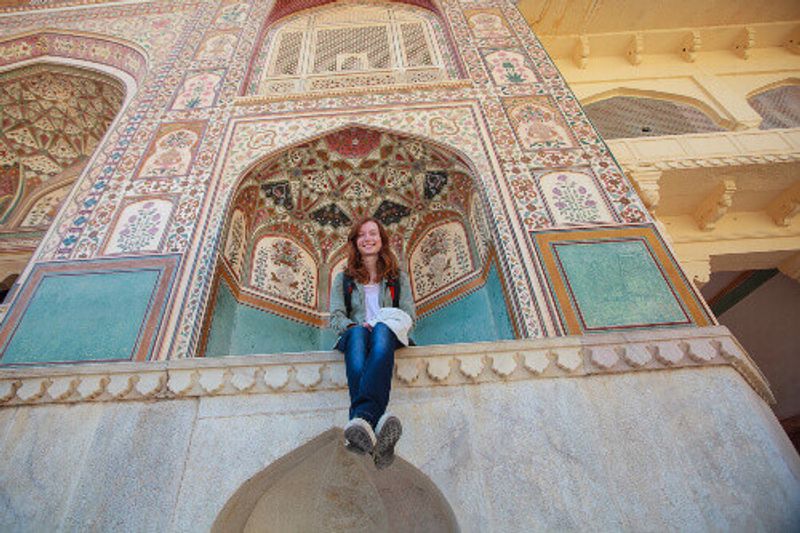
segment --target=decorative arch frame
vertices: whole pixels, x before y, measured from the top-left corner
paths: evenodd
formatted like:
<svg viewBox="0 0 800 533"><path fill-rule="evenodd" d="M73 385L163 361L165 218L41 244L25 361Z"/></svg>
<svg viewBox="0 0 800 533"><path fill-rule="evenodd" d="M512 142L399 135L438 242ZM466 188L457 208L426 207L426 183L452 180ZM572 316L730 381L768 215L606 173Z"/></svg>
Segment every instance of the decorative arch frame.
<svg viewBox="0 0 800 533"><path fill-rule="evenodd" d="M691 96L657 91L619 87L613 89L594 94L582 100L581 104L584 108L592 104L616 97L624 97L647 98L685 105L695 108L709 117L714 123L727 130L734 130L736 123L735 121L724 117L709 105Z"/></svg>
<svg viewBox="0 0 800 533"><path fill-rule="evenodd" d="M349 121L275 147L249 160L247 164L236 170L235 177L218 190L226 198L215 203L219 208L221 219L214 237L214 251L211 259L213 267L206 282L205 296L197 323L202 324L202 331L198 332L197 343L193 348L199 357L204 353L213 314L214 304L221 279L231 276L224 268L220 268L223 242L226 238L232 213L239 188L244 180L261 165L287 151L315 141L340 131L352 128L363 128L413 139L436 148L455 158L472 179L474 187L473 195L479 196L481 202L487 202L480 173L470 157L460 149L423 135L399 129L377 126L360 121ZM522 320L515 307L513 293L514 287L506 282L508 276L501 272L500 276L503 284L509 315L516 334L522 329L516 322ZM342 250L338 250L331 257L331 269L320 272L318 290L322 294L329 294L333 269L341 257ZM473 291L476 280L482 283L486 277L484 269L478 269L467 284L467 292ZM264 307L254 303L246 290L239 290L233 295L243 302L255 307ZM498 237L495 228L490 226L491 250L497 250ZM497 252L492 255L501 269L505 267ZM315 323L311 315L303 312L304 322ZM222 169L218 168L214 171L217 179L224 178ZM464 227L466 223L458 217L451 217L447 220L456 220ZM475 264L476 258L471 250L470 260ZM265 309L278 310L271 303ZM292 319L293 313L280 315ZM244 267L249 276L249 266L245 263ZM245 257L251 255L251 251L246 250ZM442 302L438 302L436 308L441 307ZM316 326L322 325L317 318ZM470 233L469 229L466 233L469 239Z"/></svg>
<svg viewBox="0 0 800 533"><path fill-rule="evenodd" d="M33 261L39 254L43 244L52 238L58 226L65 207L73 202L77 191L76 185L85 177L84 171L95 163L101 148L118 125L136 94L151 64L145 50L133 43L108 36L93 33L46 28L41 30L8 36L0 39L0 73L35 64L51 64L95 71L114 78L125 87L125 95L119 110L81 172L73 181L72 188L65 198L59 211L40 241L29 262L18 278L18 282L22 283L30 273Z"/></svg>

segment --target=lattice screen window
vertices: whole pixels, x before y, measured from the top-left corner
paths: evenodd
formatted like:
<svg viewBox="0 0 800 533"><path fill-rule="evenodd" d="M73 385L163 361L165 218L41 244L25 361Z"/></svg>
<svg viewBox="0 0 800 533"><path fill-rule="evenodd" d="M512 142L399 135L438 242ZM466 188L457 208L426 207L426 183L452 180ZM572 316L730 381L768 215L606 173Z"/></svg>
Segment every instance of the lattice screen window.
<svg viewBox="0 0 800 533"><path fill-rule="evenodd" d="M618 96L584 106L585 111L604 139L628 138L650 136L676 135L707 132L724 131L711 117L699 109L688 105L669 101L640 97Z"/></svg>
<svg viewBox="0 0 800 533"><path fill-rule="evenodd" d="M299 92L350 87L374 86L435 81L449 77L448 61L443 60L439 25L432 14L422 9L390 4L349 3L316 9L293 18L273 29L267 43L268 47L266 65L259 86L259 92L269 94Z"/></svg>
<svg viewBox="0 0 800 533"><path fill-rule="evenodd" d="M749 104L764 118L759 128L763 130L769 129L800 127L800 85L789 85L775 88L756 95L748 99Z"/></svg>

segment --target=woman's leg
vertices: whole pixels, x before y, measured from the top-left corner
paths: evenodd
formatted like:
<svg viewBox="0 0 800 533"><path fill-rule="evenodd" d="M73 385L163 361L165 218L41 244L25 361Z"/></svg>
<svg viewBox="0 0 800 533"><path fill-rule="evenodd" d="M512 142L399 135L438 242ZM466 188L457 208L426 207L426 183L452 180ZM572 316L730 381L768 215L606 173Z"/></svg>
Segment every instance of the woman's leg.
<svg viewBox="0 0 800 533"><path fill-rule="evenodd" d="M393 332L384 323L379 323L374 326L367 343L368 353L355 400L351 402L352 416L356 416L367 420L374 428L385 411L389 401L391 382L394 364L394 353L399 343Z"/></svg>
<svg viewBox="0 0 800 533"><path fill-rule="evenodd" d="M341 349L345 355L346 372L350 397L350 405L349 418L352 419L357 416L354 411L354 405L359 394L359 388L362 378L367 360L368 348L368 344L370 337L370 333L368 329L362 326L355 326L348 329L343 335L337 347Z"/></svg>

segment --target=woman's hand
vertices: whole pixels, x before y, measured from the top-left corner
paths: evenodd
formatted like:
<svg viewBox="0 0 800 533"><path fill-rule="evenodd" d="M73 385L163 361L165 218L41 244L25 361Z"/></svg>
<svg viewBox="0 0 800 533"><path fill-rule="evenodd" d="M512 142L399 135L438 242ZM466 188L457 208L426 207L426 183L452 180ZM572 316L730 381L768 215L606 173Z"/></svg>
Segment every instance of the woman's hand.
<svg viewBox="0 0 800 533"><path fill-rule="evenodd" d="M362 325L369 331L371 332L373 328L369 323L365 322Z"/></svg>

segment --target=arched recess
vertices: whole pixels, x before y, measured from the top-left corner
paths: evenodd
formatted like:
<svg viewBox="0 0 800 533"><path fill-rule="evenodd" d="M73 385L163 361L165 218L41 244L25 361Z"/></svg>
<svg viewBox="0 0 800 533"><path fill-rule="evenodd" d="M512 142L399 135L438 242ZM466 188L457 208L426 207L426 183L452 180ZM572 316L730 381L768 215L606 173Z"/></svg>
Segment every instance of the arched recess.
<svg viewBox="0 0 800 533"><path fill-rule="evenodd" d="M485 206L473 172L461 157L428 141L380 129L347 126L267 156L249 168L233 189L218 249L218 262L201 342L200 354L217 355L329 349L336 340L327 326L330 289L334 275L343 266L347 233L352 222L364 215L373 215L385 224L391 235L389 243L407 272L412 270L412 259L425 248L442 266L425 272L424 281L418 276L413 290L418 313L415 340L421 344L507 339L516 337L495 255L492 231L486 223ZM438 240L436 250L414 244L429 235L434 229Z"/></svg>
<svg viewBox="0 0 800 533"><path fill-rule="evenodd" d="M696 99L686 96L655 91L620 88L606 91L583 100L582 104L586 113L601 135L607 139L670 135L678 135L694 133L722 131L733 129L734 122L724 118L708 105Z"/></svg>
<svg viewBox="0 0 800 533"><path fill-rule="evenodd" d="M135 95L139 83L147 71L147 56L139 46L109 37L81 32L44 29L0 39L0 131L0 162L5 200L0 208L0 272L3 276L22 272L39 244L46 238L60 208L70 202L73 186L83 171L96 156L97 150ZM25 99L17 98L24 92Z"/></svg>
<svg viewBox="0 0 800 533"><path fill-rule="evenodd" d="M793 128L800 127L800 78L789 78L755 90L749 94L747 100L749 104L763 119L759 127L762 130L782 128Z"/></svg>
<svg viewBox="0 0 800 533"><path fill-rule="evenodd" d="M243 95L278 95L335 90L437 82L464 77L464 70L445 19L436 5L428 0L369 1L363 0L350 1L314 0L301 3L277 0L264 24L241 91Z"/></svg>
<svg viewBox="0 0 800 533"><path fill-rule="evenodd" d="M244 483L229 499L218 515L211 530L215 533L286 531L421 531L457 532L458 525L452 509L441 492L426 475L399 457L387 472L376 471L369 458L357 456L344 450L342 430L332 428L276 461Z"/></svg>

